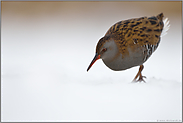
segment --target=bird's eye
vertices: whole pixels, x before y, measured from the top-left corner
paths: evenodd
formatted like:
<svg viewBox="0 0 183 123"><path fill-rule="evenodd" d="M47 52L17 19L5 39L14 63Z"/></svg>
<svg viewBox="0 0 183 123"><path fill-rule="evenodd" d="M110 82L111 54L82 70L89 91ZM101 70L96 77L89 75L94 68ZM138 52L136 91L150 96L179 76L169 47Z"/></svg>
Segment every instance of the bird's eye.
<svg viewBox="0 0 183 123"><path fill-rule="evenodd" d="M105 48L101 51L105 52L107 49Z"/></svg>

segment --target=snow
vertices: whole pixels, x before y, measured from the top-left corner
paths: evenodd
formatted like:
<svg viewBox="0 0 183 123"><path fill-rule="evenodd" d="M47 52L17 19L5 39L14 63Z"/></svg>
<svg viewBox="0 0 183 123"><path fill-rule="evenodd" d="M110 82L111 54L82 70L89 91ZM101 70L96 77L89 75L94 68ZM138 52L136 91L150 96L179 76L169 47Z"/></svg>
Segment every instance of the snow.
<svg viewBox="0 0 183 123"><path fill-rule="evenodd" d="M11 119L10 121L30 121L34 120L39 121L158 121L162 120L173 121L181 121L181 111L182 107L181 100L182 95L180 82L160 80L153 78L146 79L147 83L136 83L113 81L107 80L103 82L94 83L90 82L75 81L76 77L66 79L71 80L67 82L62 81L62 78L58 79L48 75L40 75L38 74L33 76L27 77L18 78L4 79L3 88L3 95L7 95L3 97L3 117L4 121ZM91 79L89 81L95 81L97 80ZM7 110L11 110L11 112L6 112ZM35 77L39 75L39 77Z"/></svg>
<svg viewBox="0 0 183 123"><path fill-rule="evenodd" d="M162 37L159 47L157 49L144 65L143 75L147 77L146 83L131 83L138 70L138 66L124 71L113 71L106 67L101 59L97 61L88 72L86 71L95 53L95 47L98 40L104 35L108 28L118 20L125 19L129 17L136 17L136 14L132 14L121 13L127 4L114 4L115 9L109 11L113 12L120 9L120 13L124 17L119 17L112 14L113 18L106 21L106 18L101 18L101 15L108 18L108 13L103 12L106 10L105 4L100 12L101 3L95 5L95 10L91 9L94 4L64 3L55 3L53 8L47 11L51 4L41 3L37 3L33 11L33 3L29 4L15 4L8 2L2 6L2 18L1 51L2 55L1 70L1 117L3 122L10 121L49 121L51 122L62 121L138 121L181 122L182 120L182 56L181 52L182 46L181 15L165 13L170 20L171 27L166 36ZM152 15L134 8L137 12L139 16L146 15ZM83 10L83 6L88 6L86 13ZM69 11L63 11L62 9L68 10L70 6ZM172 1L169 5L173 6ZM56 11L52 11L55 7ZM172 40L175 43L172 45ZM62 8L64 4L65 8Z"/></svg>

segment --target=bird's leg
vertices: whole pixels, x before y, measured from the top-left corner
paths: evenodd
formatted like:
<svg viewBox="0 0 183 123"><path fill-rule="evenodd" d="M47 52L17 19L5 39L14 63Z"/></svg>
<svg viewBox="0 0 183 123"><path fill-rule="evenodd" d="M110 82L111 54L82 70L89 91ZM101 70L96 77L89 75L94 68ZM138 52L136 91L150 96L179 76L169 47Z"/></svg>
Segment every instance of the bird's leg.
<svg viewBox="0 0 183 123"><path fill-rule="evenodd" d="M144 75L143 77L141 73L144 67L145 66L141 65L140 66L139 70L133 81L134 82L139 82L137 81L142 82L141 81L145 82L146 81L142 78L146 78ZM139 79L137 80L136 79L139 77Z"/></svg>

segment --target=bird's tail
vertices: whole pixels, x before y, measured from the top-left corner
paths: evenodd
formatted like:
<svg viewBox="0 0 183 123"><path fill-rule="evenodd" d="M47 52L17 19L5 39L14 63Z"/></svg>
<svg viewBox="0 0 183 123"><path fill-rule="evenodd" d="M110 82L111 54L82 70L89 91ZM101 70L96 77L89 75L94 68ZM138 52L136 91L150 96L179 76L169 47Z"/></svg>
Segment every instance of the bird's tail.
<svg viewBox="0 0 183 123"><path fill-rule="evenodd" d="M164 18L166 19L163 19L164 26L161 34L161 37L167 34L168 29L169 31L170 26L170 22L168 18Z"/></svg>
<svg viewBox="0 0 183 123"><path fill-rule="evenodd" d="M158 20L162 21L163 17L164 17L163 13L159 13L161 14L157 15Z"/></svg>

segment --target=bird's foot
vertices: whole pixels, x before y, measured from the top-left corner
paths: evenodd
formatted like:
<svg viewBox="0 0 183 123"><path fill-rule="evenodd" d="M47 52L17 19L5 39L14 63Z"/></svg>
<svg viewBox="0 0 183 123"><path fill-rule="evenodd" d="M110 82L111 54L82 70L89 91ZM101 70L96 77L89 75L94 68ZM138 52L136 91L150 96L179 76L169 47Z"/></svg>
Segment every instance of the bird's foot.
<svg viewBox="0 0 183 123"><path fill-rule="evenodd" d="M144 79L142 79L147 77L145 76L140 76L138 80L136 81L140 82L144 81L142 82L146 83Z"/></svg>
<svg viewBox="0 0 183 123"><path fill-rule="evenodd" d="M135 79L131 82L136 82L134 83L138 82L142 82L142 80L145 84L147 82L142 78L146 78L146 76L139 76L139 79L137 80Z"/></svg>

